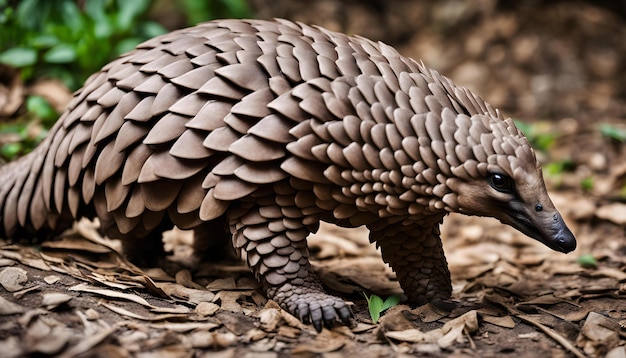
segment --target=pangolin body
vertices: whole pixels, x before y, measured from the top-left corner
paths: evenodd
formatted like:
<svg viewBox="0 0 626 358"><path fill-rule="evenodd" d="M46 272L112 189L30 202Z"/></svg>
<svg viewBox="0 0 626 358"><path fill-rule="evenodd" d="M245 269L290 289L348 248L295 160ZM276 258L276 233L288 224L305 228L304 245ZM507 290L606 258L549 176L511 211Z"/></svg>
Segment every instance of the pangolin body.
<svg viewBox="0 0 626 358"><path fill-rule="evenodd" d="M32 153L0 169L0 232L11 238L55 235L80 217L98 217L107 236L121 239L127 255L140 259L161 252L161 232L175 226L196 231L196 249L221 248L231 243L263 285L268 296L305 321L310 319L318 330L338 318L347 322L352 315L343 300L325 293L309 265L306 238L322 220L350 227L367 225L371 240L381 248L383 259L393 268L410 303L419 304L450 297L451 285L438 228L448 211L493 217L562 252L574 250L576 241L549 199L534 152L514 124L474 94L384 44L283 20L219 20L166 34L147 41L90 77L46 138Z"/></svg>

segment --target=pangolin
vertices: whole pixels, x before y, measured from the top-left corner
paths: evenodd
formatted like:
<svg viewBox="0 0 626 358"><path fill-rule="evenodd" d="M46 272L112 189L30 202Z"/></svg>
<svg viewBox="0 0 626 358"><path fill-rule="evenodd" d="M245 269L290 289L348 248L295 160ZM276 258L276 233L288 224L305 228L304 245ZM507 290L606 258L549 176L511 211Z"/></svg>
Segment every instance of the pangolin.
<svg viewBox="0 0 626 358"><path fill-rule="evenodd" d="M217 20L156 37L114 60L88 79L44 141L33 152L0 168L0 232L9 238L40 238L55 235L81 217L98 217L105 235L120 239L128 257L144 259L163 254L161 233L174 226L195 231L195 249L217 250L233 246L263 286L267 296L304 321L311 322L317 330L338 320L349 323L352 313L343 300L325 293L309 262L306 238L324 221L347 227L366 225L383 258L395 272L409 302L418 305L451 297L451 281L440 238L440 222L450 212L494 217L555 250L568 253L576 247L575 238L549 198L535 153L522 133L497 110L466 89L382 43L285 20Z"/></svg>

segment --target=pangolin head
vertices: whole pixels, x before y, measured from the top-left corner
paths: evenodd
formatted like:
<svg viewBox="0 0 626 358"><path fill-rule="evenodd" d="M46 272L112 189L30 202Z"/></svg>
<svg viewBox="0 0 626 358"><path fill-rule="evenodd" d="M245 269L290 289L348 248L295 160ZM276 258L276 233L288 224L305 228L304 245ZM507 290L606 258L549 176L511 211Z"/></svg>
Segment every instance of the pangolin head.
<svg viewBox="0 0 626 358"><path fill-rule="evenodd" d="M449 210L471 215L494 217L502 222L511 226L530 237L555 250L566 253L574 250L576 246L575 237L567 226L548 195L544 181L541 167L527 139L515 126L511 119L504 120L488 115L477 114L466 118L470 127L468 138L457 145L456 153L466 153L466 158L450 168L453 175L446 180L447 187L452 191L441 198Z"/></svg>

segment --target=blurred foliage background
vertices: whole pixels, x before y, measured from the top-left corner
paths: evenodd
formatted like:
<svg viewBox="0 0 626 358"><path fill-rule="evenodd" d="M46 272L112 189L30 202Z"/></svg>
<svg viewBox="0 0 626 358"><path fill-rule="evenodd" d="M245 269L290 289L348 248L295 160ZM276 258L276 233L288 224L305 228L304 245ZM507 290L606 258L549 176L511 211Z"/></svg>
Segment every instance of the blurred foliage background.
<svg viewBox="0 0 626 358"><path fill-rule="evenodd" d="M221 0L217 1L195 0L158 1L144 0L0 0L0 80L14 96L4 100L0 99L0 117L11 117L12 120L0 123L0 134L5 134L5 143L0 143L0 155L6 160L10 160L31 150L46 134L46 130L55 122L63 108L63 103L55 103L54 96L43 96L38 92L74 91L81 87L86 78L118 55L132 49L145 40L178 28L217 18L232 17L239 18L252 16L246 0ZM36 84L34 91L21 88L24 84L29 85ZM65 102L62 97L56 102ZM62 84L65 88L53 84Z"/></svg>

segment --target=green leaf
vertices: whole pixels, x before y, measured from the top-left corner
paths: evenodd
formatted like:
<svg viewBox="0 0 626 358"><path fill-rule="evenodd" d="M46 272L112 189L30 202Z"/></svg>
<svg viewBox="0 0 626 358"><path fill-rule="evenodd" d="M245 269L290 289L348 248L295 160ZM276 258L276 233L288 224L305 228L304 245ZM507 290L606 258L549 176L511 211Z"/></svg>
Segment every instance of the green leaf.
<svg viewBox="0 0 626 358"><path fill-rule="evenodd" d="M15 158L22 150L23 147L21 143L9 143L2 145L0 148L0 154L4 157L11 160Z"/></svg>
<svg viewBox="0 0 626 358"><path fill-rule="evenodd" d="M585 191L590 191L592 190L594 185L594 181L593 177L589 177L582 179L580 182L581 188Z"/></svg>
<svg viewBox="0 0 626 358"><path fill-rule="evenodd" d="M37 60L37 53L34 49L30 48L20 47L14 47L16 48L9 49L1 53L0 54L0 62L15 67L19 68L24 67L31 66L35 64Z"/></svg>
<svg viewBox="0 0 626 358"><path fill-rule="evenodd" d="M166 33L167 31L164 27L156 22L152 21L147 21L139 25L140 30L140 34L146 38L152 38Z"/></svg>
<svg viewBox="0 0 626 358"><path fill-rule="evenodd" d="M134 37L132 38L128 38L120 41L117 45L114 51L116 55L121 55L119 54L125 53L132 50L139 44L142 42L142 39Z"/></svg>
<svg viewBox="0 0 626 358"><path fill-rule="evenodd" d="M400 301L401 300L401 296L397 295L390 295L384 302L381 311L384 311L388 309L397 305Z"/></svg>
<svg viewBox="0 0 626 358"><path fill-rule="evenodd" d="M34 47L39 49L48 48L52 47L60 43L59 39L55 36L51 34L42 34L36 36L32 38L30 44Z"/></svg>
<svg viewBox="0 0 626 358"><path fill-rule="evenodd" d="M380 314L382 311L383 304L383 300L378 296L373 294L368 298L366 295L366 299L368 303L369 312L372 320L376 324L379 318L380 318Z"/></svg>
<svg viewBox="0 0 626 358"><path fill-rule="evenodd" d="M46 99L40 96L29 96L26 101L26 107L27 111L33 114L37 117L44 120L54 120L57 116L56 112Z"/></svg>
<svg viewBox="0 0 626 358"><path fill-rule="evenodd" d="M69 63L75 60L77 56L75 48L69 44L60 44L55 46L45 53L44 60L49 63Z"/></svg>
<svg viewBox="0 0 626 358"><path fill-rule="evenodd" d="M578 258L577 262L578 260L579 265L585 268L597 268L597 260L590 254L583 254Z"/></svg>
<svg viewBox="0 0 626 358"><path fill-rule="evenodd" d="M623 128L618 128L609 124L600 124L599 129L602 135L609 138L622 142L626 142L626 130L622 129Z"/></svg>
<svg viewBox="0 0 626 358"><path fill-rule="evenodd" d="M118 0L117 3L119 7L119 12L118 16L117 23L118 30L125 31L130 28L135 18L146 10L150 4L148 0L135 0L131 1L125 0Z"/></svg>

